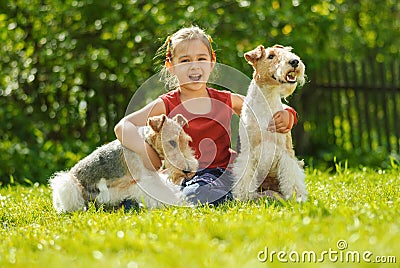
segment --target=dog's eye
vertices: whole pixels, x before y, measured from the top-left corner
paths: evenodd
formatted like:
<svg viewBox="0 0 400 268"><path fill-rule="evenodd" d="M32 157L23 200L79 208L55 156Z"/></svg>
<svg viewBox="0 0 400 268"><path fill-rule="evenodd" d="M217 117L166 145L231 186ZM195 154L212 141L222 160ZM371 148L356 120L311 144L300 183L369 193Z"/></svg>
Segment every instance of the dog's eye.
<svg viewBox="0 0 400 268"><path fill-rule="evenodd" d="M268 59L272 59L276 56L274 54L270 54L268 57Z"/></svg>
<svg viewBox="0 0 400 268"><path fill-rule="evenodd" d="M175 148L177 144L174 140L170 140L169 142L172 147Z"/></svg>

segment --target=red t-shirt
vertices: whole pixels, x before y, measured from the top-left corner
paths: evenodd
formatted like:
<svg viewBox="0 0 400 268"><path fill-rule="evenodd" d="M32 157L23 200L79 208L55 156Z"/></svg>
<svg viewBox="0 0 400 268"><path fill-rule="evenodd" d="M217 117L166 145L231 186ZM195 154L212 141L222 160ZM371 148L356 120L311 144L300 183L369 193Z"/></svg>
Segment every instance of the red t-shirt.
<svg viewBox="0 0 400 268"><path fill-rule="evenodd" d="M199 162L200 169L209 168L227 168L230 162L231 164L236 154L230 147L232 110L231 95L230 91L223 91L210 88L206 88L212 101L212 107L210 112L206 114L194 114L186 110L181 102L179 90L174 90L160 96L164 103L166 108L166 113L170 118L180 113L188 120L190 126L184 128L185 132L191 136L193 140L190 145L195 151L195 155Z"/></svg>

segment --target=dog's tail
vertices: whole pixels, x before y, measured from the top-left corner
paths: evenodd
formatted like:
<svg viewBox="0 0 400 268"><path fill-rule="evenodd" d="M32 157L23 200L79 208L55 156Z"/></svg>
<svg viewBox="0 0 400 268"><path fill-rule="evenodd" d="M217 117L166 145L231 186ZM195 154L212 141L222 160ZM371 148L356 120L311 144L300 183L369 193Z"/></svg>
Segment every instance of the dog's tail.
<svg viewBox="0 0 400 268"><path fill-rule="evenodd" d="M67 172L57 172L49 181L51 189L53 190L52 197L53 195L53 205L56 211L59 213L76 211L84 209L85 205L85 201L83 195L82 186L76 179L73 175Z"/></svg>

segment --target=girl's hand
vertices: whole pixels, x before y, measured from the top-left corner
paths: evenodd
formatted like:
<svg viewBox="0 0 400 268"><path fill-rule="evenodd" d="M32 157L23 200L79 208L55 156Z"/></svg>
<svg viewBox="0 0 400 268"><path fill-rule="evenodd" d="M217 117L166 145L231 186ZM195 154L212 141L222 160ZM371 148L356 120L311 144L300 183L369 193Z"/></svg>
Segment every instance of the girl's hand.
<svg viewBox="0 0 400 268"><path fill-rule="evenodd" d="M292 129L294 122L294 115L288 111L286 110L282 110L277 112L273 115L273 119L270 123L267 130L273 132L284 133L288 133Z"/></svg>

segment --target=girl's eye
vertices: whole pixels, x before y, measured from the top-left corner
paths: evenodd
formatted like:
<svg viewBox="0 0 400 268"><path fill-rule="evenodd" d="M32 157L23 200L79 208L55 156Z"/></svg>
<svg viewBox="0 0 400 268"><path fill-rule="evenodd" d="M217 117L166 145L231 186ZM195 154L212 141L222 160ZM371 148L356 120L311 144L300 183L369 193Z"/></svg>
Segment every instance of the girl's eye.
<svg viewBox="0 0 400 268"><path fill-rule="evenodd" d="M199 58L199 61L206 61L208 59L204 58Z"/></svg>
<svg viewBox="0 0 400 268"><path fill-rule="evenodd" d="M274 54L270 54L268 57L268 59L272 59L276 56Z"/></svg>
<svg viewBox="0 0 400 268"><path fill-rule="evenodd" d="M184 59L179 62L181 63L185 63L190 61L188 59Z"/></svg>
<svg viewBox="0 0 400 268"><path fill-rule="evenodd" d="M176 148L177 143L173 140L170 140L169 142L172 147L175 148Z"/></svg>

